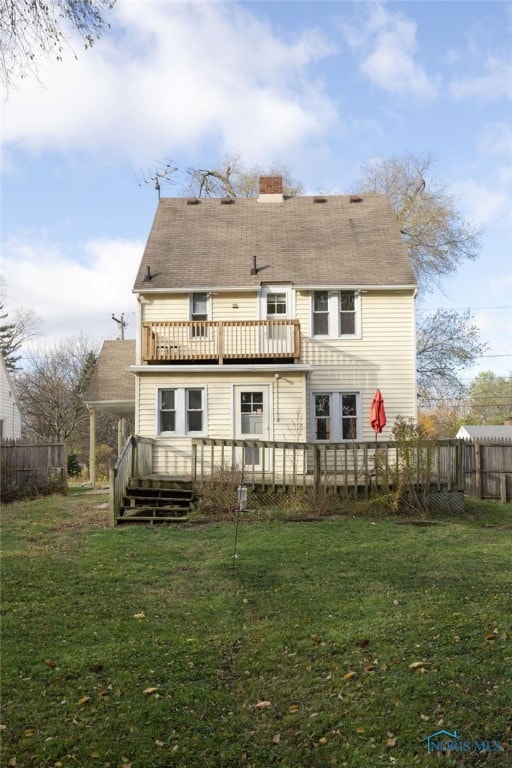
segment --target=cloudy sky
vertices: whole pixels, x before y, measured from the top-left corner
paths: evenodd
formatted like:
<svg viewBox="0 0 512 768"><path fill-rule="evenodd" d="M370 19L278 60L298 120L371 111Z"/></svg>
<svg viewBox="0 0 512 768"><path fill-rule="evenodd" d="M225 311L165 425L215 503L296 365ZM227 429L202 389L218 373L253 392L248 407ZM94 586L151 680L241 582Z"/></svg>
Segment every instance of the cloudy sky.
<svg viewBox="0 0 512 768"><path fill-rule="evenodd" d="M5 307L11 315L17 307L32 308L43 318L47 343L82 333L92 339L116 338L117 328L110 315L123 313L128 323L127 336L134 336L134 301L131 288L157 203L154 187L138 184L163 159L171 159L184 174L188 167L210 167L227 152L240 153L248 163L286 163L309 193L352 192L362 161L374 155L433 154L436 176L449 185L466 220L485 228L480 260L466 265L440 289L421 298L420 312L442 307L471 309L489 349L465 380L482 370L512 373L512 120L512 4L505 2L239 2L151 0L119 0L110 15L110 31L88 52L73 38L62 62L40 62L39 79L29 77L15 83L3 103L2 150L2 273L6 282ZM162 194L178 194L177 188L165 187Z"/></svg>

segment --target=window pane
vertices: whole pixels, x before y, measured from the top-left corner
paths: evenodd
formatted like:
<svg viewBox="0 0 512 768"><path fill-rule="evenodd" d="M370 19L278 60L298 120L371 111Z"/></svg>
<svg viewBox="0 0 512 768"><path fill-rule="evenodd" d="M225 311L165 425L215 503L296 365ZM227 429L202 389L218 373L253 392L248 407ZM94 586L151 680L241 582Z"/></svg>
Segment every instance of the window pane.
<svg viewBox="0 0 512 768"><path fill-rule="evenodd" d="M203 416L202 411L188 411L187 416L187 432L201 432L203 428L202 426Z"/></svg>
<svg viewBox="0 0 512 768"><path fill-rule="evenodd" d="M328 291L314 291L314 312L328 312Z"/></svg>
<svg viewBox="0 0 512 768"><path fill-rule="evenodd" d="M192 297L192 315L204 315L204 318L200 319L206 319L207 311L207 293L194 293Z"/></svg>
<svg viewBox="0 0 512 768"><path fill-rule="evenodd" d="M330 416L330 394L321 394L315 396L315 416Z"/></svg>
<svg viewBox="0 0 512 768"><path fill-rule="evenodd" d="M348 440L355 440L357 437L357 398L355 394L341 395L342 423L342 438Z"/></svg>
<svg viewBox="0 0 512 768"><path fill-rule="evenodd" d="M287 310L286 305L286 293L272 293L267 295L267 314L270 315L282 314L286 314Z"/></svg>
<svg viewBox="0 0 512 768"><path fill-rule="evenodd" d="M355 334L355 315L342 313L340 317L340 331L341 335Z"/></svg>
<svg viewBox="0 0 512 768"><path fill-rule="evenodd" d="M161 390L160 395L161 409L168 410L174 410L175 406L175 390Z"/></svg>
<svg viewBox="0 0 512 768"><path fill-rule="evenodd" d="M340 295L340 311L355 311L355 299L354 292L342 291Z"/></svg>
<svg viewBox="0 0 512 768"><path fill-rule="evenodd" d="M331 402L329 394L320 394L315 396L315 439L320 440L330 440L331 436L331 429L330 406Z"/></svg>
<svg viewBox="0 0 512 768"><path fill-rule="evenodd" d="M350 439L355 440L357 436L357 427L355 418L342 418L342 439Z"/></svg>
<svg viewBox="0 0 512 768"><path fill-rule="evenodd" d="M351 394L349 395L342 395L342 410L343 416L355 416L357 411L356 412L357 399L355 394Z"/></svg>
<svg viewBox="0 0 512 768"><path fill-rule="evenodd" d="M162 411L160 414L160 432L175 432L175 412L171 411Z"/></svg>
<svg viewBox="0 0 512 768"><path fill-rule="evenodd" d="M314 335L328 335L328 314L319 314L315 313L314 316L313 331Z"/></svg>
<svg viewBox="0 0 512 768"><path fill-rule="evenodd" d="M329 315L328 310L329 306L328 293L327 291L314 291L313 308L313 335L328 335L329 331Z"/></svg>
<svg viewBox="0 0 512 768"><path fill-rule="evenodd" d="M198 389L193 391L192 389L187 391L188 407L189 409L200 410L202 407L202 390Z"/></svg>
<svg viewBox="0 0 512 768"><path fill-rule="evenodd" d="M340 294L340 335L354 335L356 330L355 319L355 293L352 291L342 291Z"/></svg>

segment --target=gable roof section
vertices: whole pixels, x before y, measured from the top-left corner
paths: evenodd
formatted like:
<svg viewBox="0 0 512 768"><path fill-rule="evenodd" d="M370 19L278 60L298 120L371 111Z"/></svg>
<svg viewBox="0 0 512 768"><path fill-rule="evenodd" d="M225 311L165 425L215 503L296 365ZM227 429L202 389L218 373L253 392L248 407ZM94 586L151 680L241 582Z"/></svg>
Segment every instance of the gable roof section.
<svg viewBox="0 0 512 768"><path fill-rule="evenodd" d="M512 425L462 425L456 435L456 439L463 439L473 441L488 441L493 440L508 441L512 441Z"/></svg>
<svg viewBox="0 0 512 768"><path fill-rule="evenodd" d="M369 195L350 203L350 196L327 196L315 204L315 197L291 197L280 203L260 203L257 198L238 198L229 205L223 205L221 199L201 199L192 204L184 198L164 198L160 200L134 286L136 292L210 288L258 288L262 282L291 282L298 287L329 286L415 286L417 282L394 214L386 197L381 195ZM152 280L143 281L149 267ZM258 274L251 274L255 258Z"/></svg>
<svg viewBox="0 0 512 768"><path fill-rule="evenodd" d="M135 340L111 340L104 342L87 390L83 399L89 405L101 405L101 403L118 404L135 404L135 377L127 368L135 363Z"/></svg>

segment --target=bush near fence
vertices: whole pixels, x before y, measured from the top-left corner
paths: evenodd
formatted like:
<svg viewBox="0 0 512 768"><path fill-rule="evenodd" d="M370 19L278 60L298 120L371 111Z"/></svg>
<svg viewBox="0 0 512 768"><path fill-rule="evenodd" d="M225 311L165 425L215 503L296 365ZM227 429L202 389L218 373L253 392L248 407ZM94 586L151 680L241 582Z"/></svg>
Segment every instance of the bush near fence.
<svg viewBox="0 0 512 768"><path fill-rule="evenodd" d="M43 494L58 492L65 493L67 489L66 453L64 444L46 441L19 439L17 440L4 440L0 442L0 497L3 502L7 502L22 498L28 498Z"/></svg>

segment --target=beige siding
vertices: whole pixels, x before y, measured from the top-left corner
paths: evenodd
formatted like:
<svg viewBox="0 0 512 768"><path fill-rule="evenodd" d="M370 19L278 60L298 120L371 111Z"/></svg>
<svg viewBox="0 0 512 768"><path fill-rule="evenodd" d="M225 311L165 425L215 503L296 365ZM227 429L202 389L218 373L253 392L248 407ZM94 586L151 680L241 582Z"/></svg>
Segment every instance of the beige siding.
<svg viewBox="0 0 512 768"><path fill-rule="evenodd" d="M142 323L152 321L157 322L188 321L190 317L189 313L190 309L189 305L190 293L181 294L159 294L155 296L146 295L141 302L141 316ZM211 320L215 321L248 320L258 320L258 297L256 292L242 293L231 292L223 294L213 293L210 298L211 302Z"/></svg>
<svg viewBox="0 0 512 768"><path fill-rule="evenodd" d="M361 338L311 339L311 296L309 292L297 292L295 299L296 316L301 322L302 362L311 365L309 373L281 371L278 379L271 373L224 372L215 366L200 373L191 373L177 369L165 374L150 372L138 375L138 434L150 437L156 437L157 387L183 387L206 386L208 423L205 437L230 439L234 437L233 414L233 384L270 385L272 395L273 427L272 439L280 441L311 440L310 409L311 393L317 391L336 391L355 392L359 395L360 411L358 439L372 440L375 436L369 424L371 400L376 389L380 389L384 398L388 423L380 439L389 439L392 427L398 414L408 419L416 416L414 301L412 291L364 291L361 296ZM154 470L165 474L190 472L191 440L187 437L157 438ZM249 320L258 318L258 293L231 293L212 295L212 320ZM188 293L152 297L141 306L142 320L167 321L188 319Z"/></svg>
<svg viewBox="0 0 512 768"><path fill-rule="evenodd" d="M304 293L298 294L297 313L301 321L302 345L302 362L312 364L313 370L308 380L308 391L329 390L345 390L361 393L361 410L360 439L371 440L374 434L369 424L369 413L373 394L378 387L384 396L387 419L387 425L382 436L389 439L393 423L398 415L408 418L416 418L414 301L411 291L397 292L376 291L363 293L361 299L361 338L311 340L311 295ZM310 402L308 397L308 420Z"/></svg>
<svg viewBox="0 0 512 768"><path fill-rule="evenodd" d="M139 376L138 399L139 422L137 432L143 436L157 438L157 445L154 454L154 471L163 474L186 474L190 472L191 443L190 437L157 437L157 389L163 387L205 387L207 391L207 426L205 437L232 439L234 435L233 387L238 384L258 387L265 384L270 386L270 406L273 417L273 440L284 441L305 440L305 395L304 372L286 373L278 379L271 373L221 373L217 368L214 372L162 374L144 374Z"/></svg>

